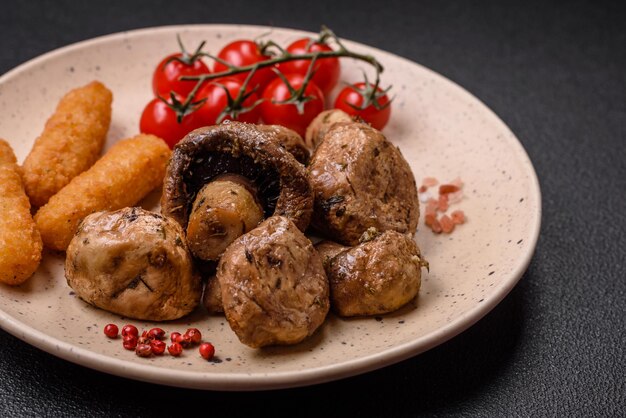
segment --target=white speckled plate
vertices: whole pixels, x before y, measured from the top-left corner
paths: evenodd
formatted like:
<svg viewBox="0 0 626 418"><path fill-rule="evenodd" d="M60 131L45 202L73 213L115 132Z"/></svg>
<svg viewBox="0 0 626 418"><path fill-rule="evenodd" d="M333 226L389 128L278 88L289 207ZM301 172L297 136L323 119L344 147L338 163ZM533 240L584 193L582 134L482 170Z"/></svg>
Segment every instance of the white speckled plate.
<svg viewBox="0 0 626 418"><path fill-rule="evenodd" d="M147 329L154 324L124 319L84 304L71 290L64 279L62 255L47 253L37 273L21 287L0 286L0 326L20 339L64 359L105 372L139 380L186 387L225 390L248 390L300 386L332 380L372 370L407 358L434 347L466 329L492 309L511 290L529 264L538 237L541 213L540 190L534 169L522 146L502 121L475 97L445 78L417 64L391 54L352 42L345 42L350 48L374 54L385 65L384 84L393 84L396 96L391 121L384 133L399 147L410 163L419 184L426 175L449 181L460 175L465 182L465 198L457 207L465 211L469 221L449 235L435 235L421 224L416 239L431 266L430 274L424 273L422 289L414 304L383 317L342 320L332 315L313 337L297 346L256 350L241 345L223 317L206 317L201 308L185 319L160 325L167 331L184 331L189 324L197 327L217 348L218 362L205 362L194 349L177 358L166 356L145 359L123 349L120 341L106 338L102 331L105 324L132 322ZM0 135L12 144L21 162L61 96L68 90L98 78L114 92L113 115L107 146L122 138L137 134L141 109L151 98L150 76L154 66L165 55L177 49L175 34L179 33L190 48L206 39L208 51L215 53L229 41L244 37L253 38L269 31L264 27L217 25L154 28L111 35L65 47L26 63L0 77ZM345 60L341 79L357 82L363 64ZM271 29L273 39L286 43L304 34L295 30ZM154 195L147 205L159 199Z"/></svg>

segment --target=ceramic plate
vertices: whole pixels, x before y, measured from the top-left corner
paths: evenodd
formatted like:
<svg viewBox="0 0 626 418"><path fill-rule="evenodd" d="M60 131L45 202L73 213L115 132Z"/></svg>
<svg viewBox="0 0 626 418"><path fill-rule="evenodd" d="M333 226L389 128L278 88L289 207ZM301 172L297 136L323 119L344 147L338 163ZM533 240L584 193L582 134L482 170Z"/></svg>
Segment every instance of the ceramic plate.
<svg viewBox="0 0 626 418"><path fill-rule="evenodd" d="M133 379L183 387L225 390L250 390L300 386L333 380L369 371L414 356L445 341L472 325L505 297L527 268L537 242L541 213L540 192L536 175L526 152L505 124L476 98L451 81L415 63L383 51L346 40L348 48L375 55L384 65L383 83L394 85L395 97L391 120L384 133L402 152L410 164L418 183L427 175L443 180L463 178L465 197L456 207L465 211L468 221L450 234L434 235L421 221L416 239L431 267L430 273L424 272L421 292L415 301L397 312L378 317L343 320L331 315L317 333L307 341L294 346L255 350L240 344L224 317L207 317L201 308L186 318L159 325L168 331L183 331L189 326L198 327L217 349L216 362L205 362L195 350L186 351L182 357L163 356L145 359L123 349L120 340L110 340L103 335L103 325L112 322L121 326L128 321L147 329L155 324L128 320L87 305L73 293L64 280L63 254L46 253L38 272L20 287L0 286L0 326L17 337L61 358L98 370ZM180 34L190 49L206 39L208 52L215 53L232 39L257 37L271 31L271 37L284 45L307 33L291 30L251 26L203 25L154 28L111 35L61 48L25 63L0 77L0 136L10 141L21 163L63 93L97 78L114 92L113 115L107 145L137 133L140 111L151 98L151 72L162 57L177 49L176 34ZM358 82L365 64L344 60L341 79ZM149 207L159 200L155 193L143 204Z"/></svg>

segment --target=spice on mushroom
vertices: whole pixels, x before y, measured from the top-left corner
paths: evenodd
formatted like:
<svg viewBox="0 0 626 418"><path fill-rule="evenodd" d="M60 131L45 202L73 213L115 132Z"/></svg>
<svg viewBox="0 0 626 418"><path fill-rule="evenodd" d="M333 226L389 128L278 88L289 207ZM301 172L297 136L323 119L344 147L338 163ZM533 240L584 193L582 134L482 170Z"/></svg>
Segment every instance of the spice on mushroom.
<svg viewBox="0 0 626 418"><path fill-rule="evenodd" d="M339 122L332 125L316 150L307 169L309 180L315 195L315 208L312 225L326 237L346 245L357 245L363 232L372 226L380 231L393 230L403 233L415 233L419 216L419 204L416 184L411 168L398 149L391 144L379 131L363 123L349 122Z"/></svg>
<svg viewBox="0 0 626 418"><path fill-rule="evenodd" d="M274 136L279 145L289 152L295 157L297 161L304 165L308 164L310 157L310 152L303 138L298 133L291 129L278 125L267 125L259 124L261 125L256 125L257 129Z"/></svg>
<svg viewBox="0 0 626 418"><path fill-rule="evenodd" d="M379 232L372 228L364 233L360 244L351 248L342 247L326 242L317 244L321 254L327 254L328 259L324 263L325 270L329 279L332 309L340 316L357 316L383 314L397 310L417 296L421 283L421 268L428 266L415 242L410 236L393 231Z"/></svg>
<svg viewBox="0 0 626 418"><path fill-rule="evenodd" d="M67 250L65 272L68 283L81 298L91 304L126 317L159 321L179 318L189 313L198 305L201 295L201 281L194 271L182 228L173 220L139 208L126 208L113 212L97 212L86 217L80 225ZM123 336L133 331L122 328Z"/></svg>
<svg viewBox="0 0 626 418"><path fill-rule="evenodd" d="M287 218L280 216L272 216L248 233L240 237L228 247L220 261L217 271L225 315L231 327L242 343L254 348L276 344L296 344L312 334L323 323L329 309L329 287L320 256L309 239Z"/></svg>
<svg viewBox="0 0 626 418"><path fill-rule="evenodd" d="M339 109L330 109L321 112L314 118L307 128L305 136L305 142L308 147L312 149L316 149L323 139L326 134L334 124L342 122L352 122L353 118L345 112Z"/></svg>

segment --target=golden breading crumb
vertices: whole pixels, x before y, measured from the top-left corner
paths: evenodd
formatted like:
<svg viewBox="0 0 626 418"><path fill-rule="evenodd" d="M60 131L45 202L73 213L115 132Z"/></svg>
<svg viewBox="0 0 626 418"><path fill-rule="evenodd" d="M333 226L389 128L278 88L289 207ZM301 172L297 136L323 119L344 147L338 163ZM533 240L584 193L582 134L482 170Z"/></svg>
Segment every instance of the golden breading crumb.
<svg viewBox="0 0 626 418"><path fill-rule="evenodd" d="M106 210L115 210L136 204L151 191L162 184L165 171L171 152L164 141L152 135L138 135L133 138L122 140L117 143L99 160L88 170L77 176L66 186L53 196L47 204L41 208L35 216L35 220L40 231L45 246L58 250L66 250L81 220L86 216L97 211Z"/></svg>
<svg viewBox="0 0 626 418"><path fill-rule="evenodd" d="M4 140L0 139L0 282L12 285L20 284L30 277L37 269L41 260L42 252L42 240L31 215L29 200L24 191L15 156L10 146Z"/></svg>
<svg viewBox="0 0 626 418"><path fill-rule="evenodd" d="M0 165L5 164L16 164L17 159L16 158L10 145L4 140L0 139Z"/></svg>
<svg viewBox="0 0 626 418"><path fill-rule="evenodd" d="M67 184L77 175L91 167L100 155L105 142L110 123L111 113L112 94L102 83L95 81L81 87L70 91L59 102L55 112L48 120L42 133L36 140L32 149L23 164L23 176L25 189L33 206L38 207L46 204L51 197Z"/></svg>

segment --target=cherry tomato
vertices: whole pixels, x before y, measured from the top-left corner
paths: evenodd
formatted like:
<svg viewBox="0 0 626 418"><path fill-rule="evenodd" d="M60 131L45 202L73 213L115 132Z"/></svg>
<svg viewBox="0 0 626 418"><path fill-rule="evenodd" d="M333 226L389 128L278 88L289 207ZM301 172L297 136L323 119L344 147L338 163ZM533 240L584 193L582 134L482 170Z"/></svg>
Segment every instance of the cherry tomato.
<svg viewBox="0 0 626 418"><path fill-rule="evenodd" d="M363 82L359 82L342 89L335 100L334 107L342 110L350 115L355 115L360 117L376 129L382 130L387 123L390 117L391 109L389 98L379 86L377 89L376 98L377 108L373 103L361 110L366 97L371 94L373 87L372 83L368 86Z"/></svg>
<svg viewBox="0 0 626 418"><path fill-rule="evenodd" d="M246 66L270 59L271 57L261 54L257 44L253 41L249 40L237 40L225 46L218 54L219 58L235 66ZM249 84L252 89L257 86L260 93L275 76L275 75L269 66L256 71ZM216 73L226 71L229 69L226 65L216 60L213 70ZM233 75L232 77L239 79L243 82L247 78L248 72Z"/></svg>
<svg viewBox="0 0 626 418"><path fill-rule="evenodd" d="M328 95L337 83L340 73L340 62L336 56L331 58L317 59L314 65L314 72L312 79L325 95ZM294 42L287 47L287 51L294 55L304 54L309 52L326 51L333 51L327 44L316 42L312 42L310 38L303 38ZM278 67L284 74L293 73L297 73L305 76L309 67L310 60L295 60L282 63Z"/></svg>
<svg viewBox="0 0 626 418"><path fill-rule="evenodd" d="M288 87L282 79L276 78L267 87L262 94L264 100L261 104L261 115L264 122L268 124L279 124L294 130L303 136L309 123L324 109L324 96L322 90L313 82L310 80L303 95L314 98L304 103L303 112L300 114L296 105L289 103L284 104L276 103L290 98L291 94ZM301 74L287 74L285 77L291 86L297 90L302 86L304 78Z"/></svg>
<svg viewBox="0 0 626 418"><path fill-rule="evenodd" d="M145 133L152 134L163 139L172 148L190 131L203 125L197 119L196 111L185 116L180 123L177 120L177 116L176 112L159 98L155 98L148 103L144 109L140 121L140 132Z"/></svg>
<svg viewBox="0 0 626 418"><path fill-rule="evenodd" d="M260 110L258 106L254 106L258 99L258 95L247 88L245 92L250 94L241 104L236 105L234 109L227 109L228 104L228 100L224 86L228 91L231 97L234 101L240 92L243 82L236 78L228 77L226 78L221 78L200 88L196 97L196 101L206 97L205 103L199 109L195 111L197 120L204 126L217 124L226 119L252 123L258 122L260 117ZM218 121L224 110L226 110L226 114ZM241 114L239 110L244 110Z"/></svg>
<svg viewBox="0 0 626 418"><path fill-rule="evenodd" d="M188 64L173 58L177 58L185 60L182 53L176 53L168 56L161 61L156 68L153 74L153 90L156 96L162 97L166 99L170 97L171 90L184 97L188 95L195 86L197 82L192 80L178 80L183 76L192 76L209 73L209 68L199 59L195 58L189 60Z"/></svg>

